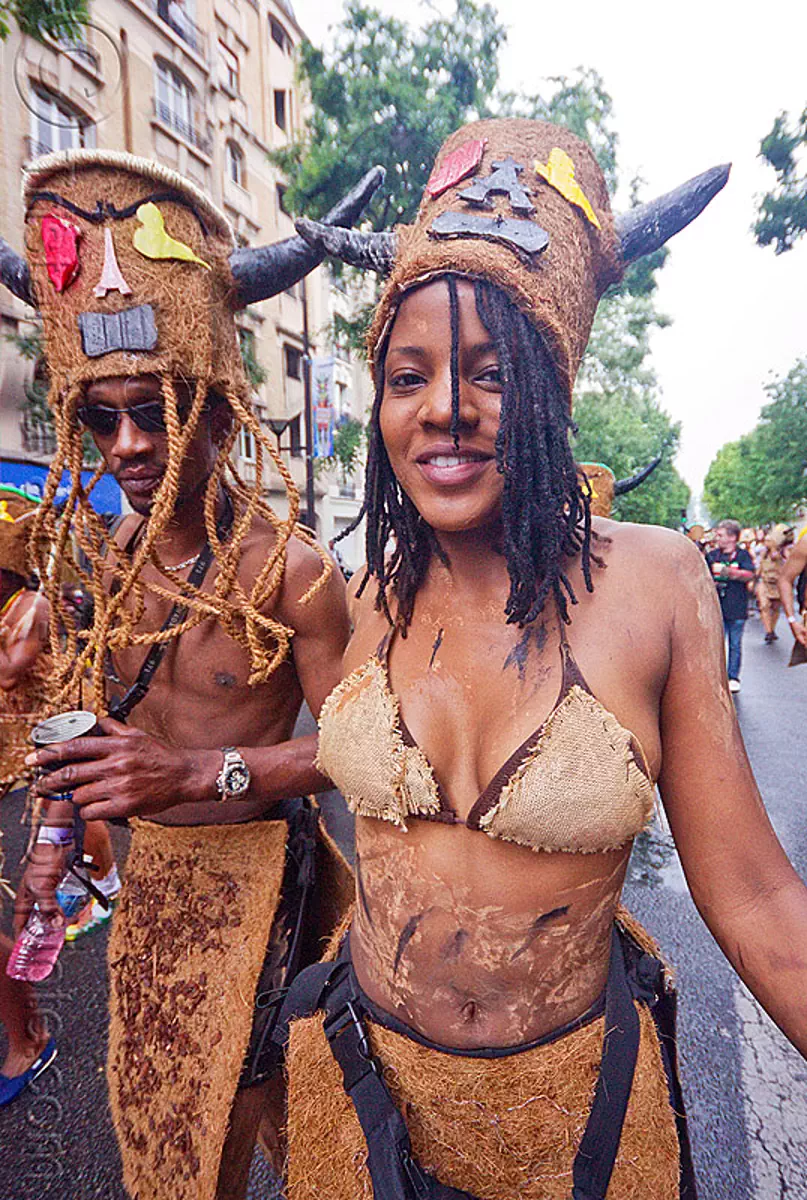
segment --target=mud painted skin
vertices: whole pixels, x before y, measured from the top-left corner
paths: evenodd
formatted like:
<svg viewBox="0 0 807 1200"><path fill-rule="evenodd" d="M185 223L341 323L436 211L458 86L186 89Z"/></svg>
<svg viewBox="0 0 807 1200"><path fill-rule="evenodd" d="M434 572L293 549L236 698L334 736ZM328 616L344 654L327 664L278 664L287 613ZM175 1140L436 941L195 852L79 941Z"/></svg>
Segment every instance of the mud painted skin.
<svg viewBox="0 0 807 1200"><path fill-rule="evenodd" d="M388 668L403 718L461 819L514 749L539 726L556 701L561 681L558 617L549 604L529 635L503 620L509 577L499 552L501 481L493 455L501 401L498 365L468 284L460 284L460 456L451 444L449 302L446 284L438 281L411 293L399 308L387 352L381 430L394 472L449 556L449 568L432 559L407 636L393 641ZM807 894L787 862L766 817L746 759L726 685L721 624L715 593L698 551L676 532L594 519L604 566L595 570L595 593L586 593L577 561L568 566L578 599L567 635L579 666L593 693L641 743L653 778L658 780L693 896L728 956L803 1052L807 1046L807 1019L790 986L780 988L770 965L767 920L785 921L785 940L799 962L792 969L807 984L803 934L807 927ZM410 819L406 833L381 820L357 819L358 901L351 943L359 981L374 1001L434 1040L458 1048L516 1045L543 1035L584 1013L598 997L607 977L610 927L623 882L631 845L602 854L542 853L491 838L462 826ZM343 662L346 674L368 660L387 630L371 581L360 601L353 600L354 634ZM592 780L590 804L597 803L596 780Z"/></svg>

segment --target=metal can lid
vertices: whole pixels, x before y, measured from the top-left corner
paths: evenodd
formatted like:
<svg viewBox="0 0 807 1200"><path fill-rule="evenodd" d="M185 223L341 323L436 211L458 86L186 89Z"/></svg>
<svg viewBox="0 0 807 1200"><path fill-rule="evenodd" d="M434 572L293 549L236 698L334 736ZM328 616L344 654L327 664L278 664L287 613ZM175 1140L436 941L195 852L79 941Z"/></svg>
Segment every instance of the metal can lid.
<svg viewBox="0 0 807 1200"><path fill-rule="evenodd" d="M31 733L31 739L35 745L40 746L64 742L87 734L96 726L97 720L95 714L82 710L75 710L64 713L54 715L35 726Z"/></svg>

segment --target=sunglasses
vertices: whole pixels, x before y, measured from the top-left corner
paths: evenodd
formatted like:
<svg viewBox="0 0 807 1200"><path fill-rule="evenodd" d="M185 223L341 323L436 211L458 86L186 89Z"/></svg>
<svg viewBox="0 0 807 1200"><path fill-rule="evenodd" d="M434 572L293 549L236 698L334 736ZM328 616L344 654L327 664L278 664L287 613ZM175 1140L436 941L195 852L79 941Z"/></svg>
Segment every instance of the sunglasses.
<svg viewBox="0 0 807 1200"><path fill-rule="evenodd" d="M118 430L121 418L125 413L141 431L165 434L167 429L163 402L153 401L130 406L123 410L98 404L79 406L76 411L80 422L94 433L106 437L114 435ZM182 406L178 409L180 422L184 421L188 412L188 406Z"/></svg>

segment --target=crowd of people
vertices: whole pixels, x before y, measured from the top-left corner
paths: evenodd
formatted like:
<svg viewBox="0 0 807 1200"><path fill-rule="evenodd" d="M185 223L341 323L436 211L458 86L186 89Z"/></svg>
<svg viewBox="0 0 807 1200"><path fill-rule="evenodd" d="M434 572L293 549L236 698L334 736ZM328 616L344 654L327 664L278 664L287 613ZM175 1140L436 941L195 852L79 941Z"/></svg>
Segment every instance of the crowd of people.
<svg viewBox="0 0 807 1200"><path fill-rule="evenodd" d="M602 496L616 485L607 467L589 475L573 456L572 390L599 299L629 263L653 251L702 211L727 180L720 168L647 205L616 215L592 149L561 126L530 120L484 120L455 131L440 150L415 222L392 233L349 230L380 178L374 171L321 223L299 221L300 236L266 249L236 250L228 220L193 184L155 163L108 151L69 151L32 164L24 183L26 259L0 241L0 279L41 312L58 449L41 505L8 521L25 561L3 576L0 673L6 725L26 741L34 711L12 699L47 661L42 712L90 708L88 732L29 752L31 840L14 910L17 934L34 913L49 931L65 926L57 892L87 822L84 855L117 904L109 941L108 1095L128 1194L135 1200L242 1200L258 1135L293 1200L512 1200L695 1199L696 1182L677 1066L674 984L658 945L620 903L632 843L652 818L658 787L697 908L732 965L799 1051L806 1056L807 890L784 855L757 791L728 691L740 672L738 629L757 568L730 521L721 522L707 563L679 532L609 520ZM365 504L366 564L349 583L299 520L299 498L285 464L254 414L236 335L238 309L289 287L328 254L386 277L367 340L376 389L369 427ZM0 990L10 1041L0 1096L12 1101L56 1053L26 982ZM336 785L356 820L353 871L323 829L314 795ZM92 486L104 468L118 481L132 512L112 528L93 510ZM102 840L104 821L128 822L131 835L122 888ZM258 444L255 481L242 480L228 457L243 427ZM270 459L287 487L288 514L266 504L261 471ZM82 477L83 439L90 434L102 463L88 484ZM319 735L293 737L303 701L319 721ZM87 605L65 604L65 582L80 587ZM65 470L68 500L54 503Z"/></svg>
<svg viewBox="0 0 807 1200"><path fill-rule="evenodd" d="M743 634L749 613L755 609L762 621L765 643L770 644L778 640L777 625L783 608L798 647L805 645L805 570L807 566L807 542L803 542L800 534L797 541L794 526L782 523L772 523L760 528L742 528L739 522L727 517L707 532L701 525L690 525L687 533L704 555L712 573L718 592L727 643L729 688L734 694L741 690L740 678ZM796 651L790 665L802 661L800 652Z"/></svg>

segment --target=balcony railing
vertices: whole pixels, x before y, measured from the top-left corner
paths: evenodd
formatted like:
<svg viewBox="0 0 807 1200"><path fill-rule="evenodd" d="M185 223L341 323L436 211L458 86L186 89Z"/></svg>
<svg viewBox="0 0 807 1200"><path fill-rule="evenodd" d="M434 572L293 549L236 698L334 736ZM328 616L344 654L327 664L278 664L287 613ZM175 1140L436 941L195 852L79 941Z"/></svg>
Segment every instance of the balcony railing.
<svg viewBox="0 0 807 1200"><path fill-rule="evenodd" d="M56 449L56 434L53 428L29 413L24 413L21 422L21 435L23 447L26 451L44 456L54 454Z"/></svg>
<svg viewBox="0 0 807 1200"><path fill-rule="evenodd" d="M183 6L174 0L145 0L146 5L158 14L161 20L173 30L190 48L207 61L208 57L207 47L208 43L206 34L185 12Z"/></svg>
<svg viewBox="0 0 807 1200"><path fill-rule="evenodd" d="M195 128L169 105L154 97L154 113L158 120L172 129L205 154L209 156L211 152L211 144L210 139L199 134Z"/></svg>

